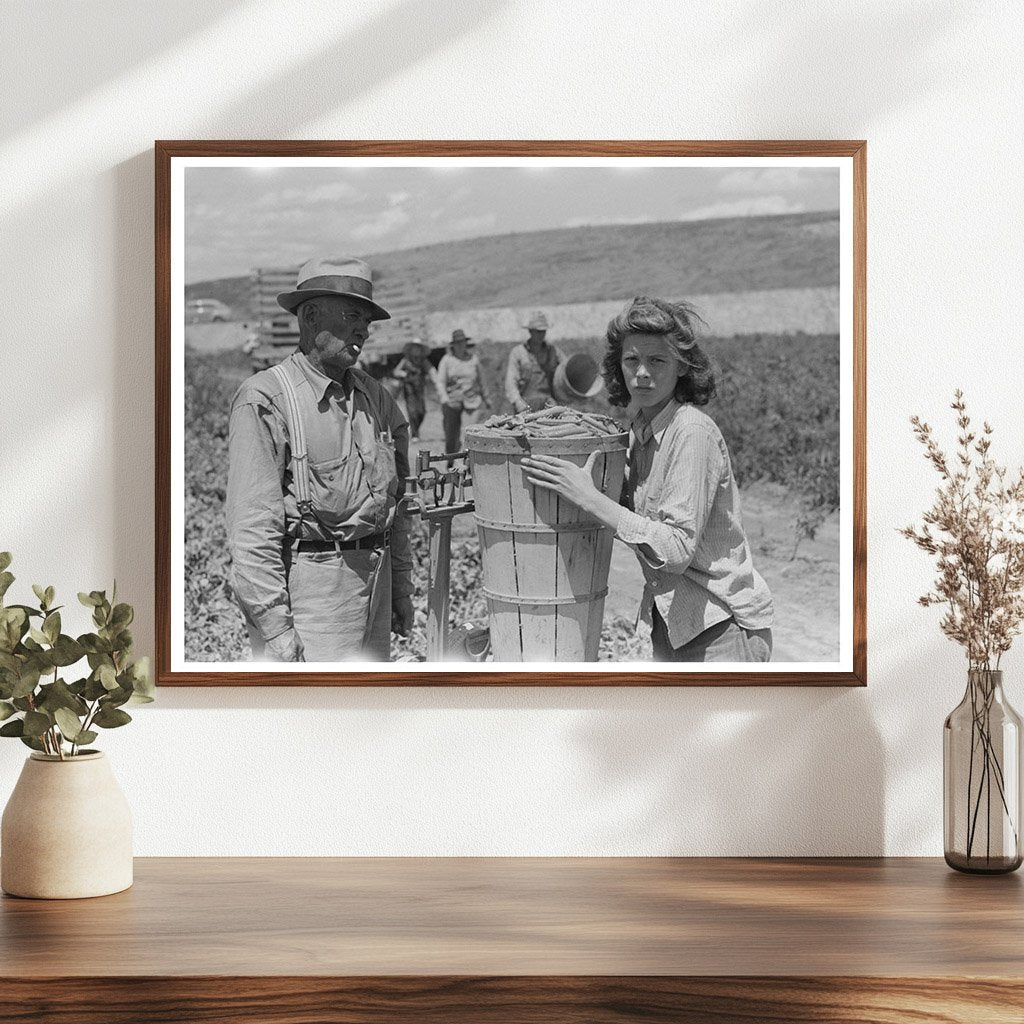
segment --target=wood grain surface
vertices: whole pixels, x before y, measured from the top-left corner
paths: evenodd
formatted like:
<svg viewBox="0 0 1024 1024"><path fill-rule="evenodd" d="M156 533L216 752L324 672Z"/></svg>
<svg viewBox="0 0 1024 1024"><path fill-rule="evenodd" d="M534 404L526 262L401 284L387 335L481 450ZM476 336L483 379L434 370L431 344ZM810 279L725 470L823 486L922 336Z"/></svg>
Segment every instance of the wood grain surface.
<svg viewBox="0 0 1024 1024"><path fill-rule="evenodd" d="M135 887L115 896L77 901L0 900L0 1021L105 1022L193 1020L316 1024L321 1021L573 1022L650 1021L769 1022L1024 1021L1024 889L1019 875L985 877L956 874L934 859L196 859L137 859Z"/></svg>

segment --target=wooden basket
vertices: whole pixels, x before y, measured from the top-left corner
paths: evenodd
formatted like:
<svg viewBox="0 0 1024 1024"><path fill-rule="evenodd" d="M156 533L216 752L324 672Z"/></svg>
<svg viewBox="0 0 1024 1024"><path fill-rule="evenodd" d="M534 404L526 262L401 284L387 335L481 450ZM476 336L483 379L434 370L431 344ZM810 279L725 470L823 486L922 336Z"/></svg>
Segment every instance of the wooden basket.
<svg viewBox="0 0 1024 1024"><path fill-rule="evenodd" d="M492 653L495 662L580 662L597 660L614 532L553 492L528 484L520 462L530 453L551 455L583 465L594 450L600 451L593 476L600 489L618 501L623 481L628 433L582 438L534 438L496 435L471 428L465 434L472 472L475 513L482 553L483 587L489 603Z"/></svg>

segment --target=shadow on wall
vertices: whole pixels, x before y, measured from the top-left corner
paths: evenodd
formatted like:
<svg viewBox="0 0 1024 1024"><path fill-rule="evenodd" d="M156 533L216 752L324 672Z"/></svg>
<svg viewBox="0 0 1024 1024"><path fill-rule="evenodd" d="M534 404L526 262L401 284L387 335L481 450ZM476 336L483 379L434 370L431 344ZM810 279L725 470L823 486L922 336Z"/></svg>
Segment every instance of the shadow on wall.
<svg viewBox="0 0 1024 1024"><path fill-rule="evenodd" d="M42 5L13 3L3 6L4 37L19 43L5 48L5 79L9 82L25 82L45 76L45 88L34 89L31 104L4 103L0 108L0 138L5 138L41 120L73 106L83 97L182 44L183 39L200 34L224 15L245 5L239 0L207 0L202 4L148 6L144 9L133 0L92 0L87 4L63 4L51 7L51 15Z"/></svg>
<svg viewBox="0 0 1024 1024"><path fill-rule="evenodd" d="M114 269L116 375L113 382L113 432L118 449L113 481L116 494L123 497L126 511L111 524L116 578L134 581L129 598L140 612L136 647L140 650L154 650L154 637L144 609L153 607L153 518L148 501L129 501L129 496L152 493L151 467L154 463L150 395L155 369L151 339L155 313L148 299L153 295L153 155L148 151L119 164L111 173L117 226ZM203 130L212 138L229 138L258 111L262 117L260 134L269 138L291 135L299 125L338 110L364 92L376 87L494 15L501 5L479 0L462 3L442 22L430 0L406 0L378 11L371 19L340 39L323 34L324 48L300 63L267 79L241 103L218 110L206 117ZM224 5L213 13L236 6Z"/></svg>
<svg viewBox="0 0 1024 1024"><path fill-rule="evenodd" d="M587 718L574 737L593 769L594 801L605 805L600 832L587 837L587 845L610 856L639 848L673 856L835 856L880 855L884 846L885 785L882 741L872 720L864 690L743 688L673 690L650 707L644 691L623 695L614 706Z"/></svg>
<svg viewBox="0 0 1024 1024"><path fill-rule="evenodd" d="M757 137L807 138L807 125L817 125L814 137L854 138L866 135L865 91L849 88L849 83L870 79L873 96L868 112L872 120L880 119L893 109L907 106L929 90L947 88L949 75L945 63L935 58L935 47L966 21L984 19L985 10L947 0L927 5L893 5L881 6L835 5L819 8L813 18L799 5L786 5L771 18L765 18L759 5L744 5L742 16L728 26L732 37L741 39L761 59L733 62L737 77L747 72L750 80L737 83L736 95L748 94L757 97L759 115L764 117L769 131ZM769 62L772 94L784 96L787 102L765 105L765 54ZM835 129L826 128L825 110Z"/></svg>

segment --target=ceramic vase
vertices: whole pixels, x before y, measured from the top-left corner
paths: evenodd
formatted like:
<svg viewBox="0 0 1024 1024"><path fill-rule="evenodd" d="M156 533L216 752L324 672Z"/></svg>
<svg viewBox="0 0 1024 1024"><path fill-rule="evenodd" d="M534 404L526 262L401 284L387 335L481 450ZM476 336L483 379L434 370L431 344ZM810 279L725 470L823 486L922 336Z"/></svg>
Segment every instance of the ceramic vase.
<svg viewBox="0 0 1024 1024"><path fill-rule="evenodd" d="M0 887L10 895L44 899L69 899L107 895L130 888L133 878L132 826L130 809L103 752L89 751L61 760L53 755L34 753L26 761L3 815L0 831Z"/></svg>

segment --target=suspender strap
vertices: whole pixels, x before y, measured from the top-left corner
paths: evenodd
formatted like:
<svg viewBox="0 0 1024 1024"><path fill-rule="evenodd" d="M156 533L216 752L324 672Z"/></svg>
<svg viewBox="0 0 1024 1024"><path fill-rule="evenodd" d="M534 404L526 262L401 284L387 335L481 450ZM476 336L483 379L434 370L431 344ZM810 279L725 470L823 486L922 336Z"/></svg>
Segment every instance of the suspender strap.
<svg viewBox="0 0 1024 1024"><path fill-rule="evenodd" d="M299 408L295 387L282 364L276 364L270 368L282 386L285 402L285 409L291 454L291 468L293 483L300 521L308 515L312 507L308 458L304 428Z"/></svg>

